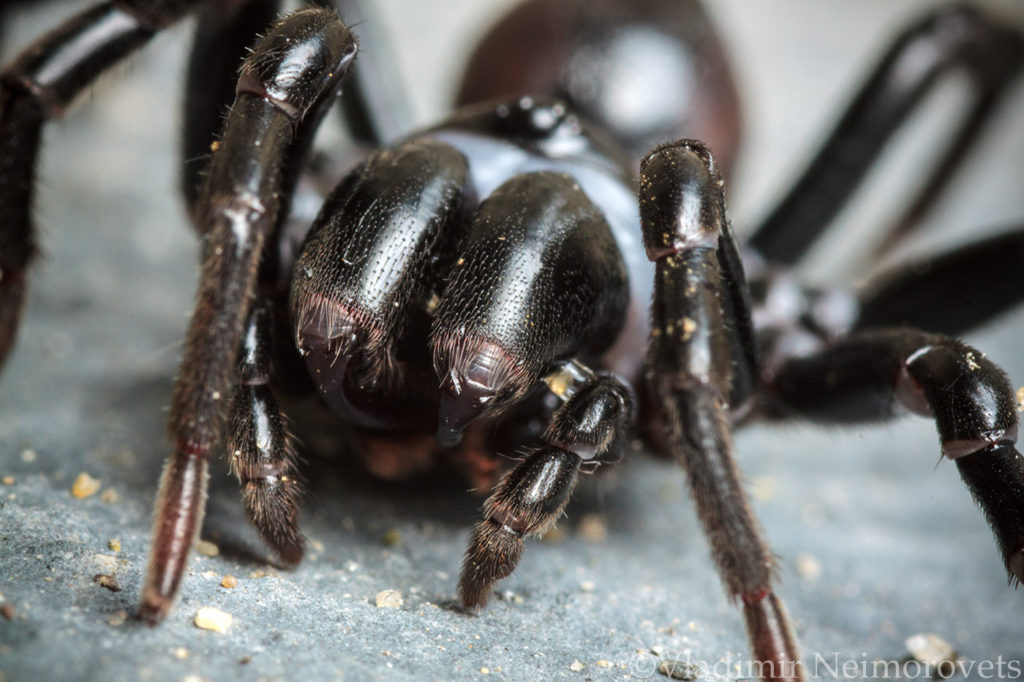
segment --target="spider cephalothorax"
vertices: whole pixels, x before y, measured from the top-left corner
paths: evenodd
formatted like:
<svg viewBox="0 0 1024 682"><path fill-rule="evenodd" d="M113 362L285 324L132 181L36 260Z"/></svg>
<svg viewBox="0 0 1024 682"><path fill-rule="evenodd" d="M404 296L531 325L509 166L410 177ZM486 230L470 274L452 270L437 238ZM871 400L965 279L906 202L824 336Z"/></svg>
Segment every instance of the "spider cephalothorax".
<svg viewBox="0 0 1024 682"><path fill-rule="evenodd" d="M596 57L644 51L664 40L680 49L663 64L694 54L694 81L723 76L723 62L698 6L681 3L527 3L504 21L480 51L461 91L464 99L516 94L461 108L438 125L385 145L372 124L388 116L373 99L374 71L357 71L347 117L358 137L377 146L331 190L311 227L288 225L289 206L317 128L355 64L356 41L331 9L308 9L285 16L256 41L237 78L231 68L203 68L205 62L232 63L272 15L276 2L205 3L190 76L187 140L191 149L211 143L222 106L234 99L198 191L195 164L186 165L186 199L202 241L202 272L169 420L174 449L162 478L150 564L139 613L157 623L173 604L200 523L209 457L226 451L251 520L285 563L298 563L304 551L297 520L300 485L293 445L275 397L274 372L304 366L304 384L345 420L372 466L386 451L399 452L386 470L395 477L442 457L477 464L477 480L497 481L471 539L458 588L464 606L480 606L520 559L524 538L550 528L567 504L580 473L617 460L636 421L653 449L682 462L725 589L743 609L755 658L771 679L802 679L794 636L772 582L774 561L749 507L731 452L731 427L743 419L800 415L844 424L890 417L902 408L935 418L942 445L988 518L1011 576L1024 578L1024 461L1016 449L1017 419L1009 381L983 354L949 337L1011 305L1020 292L1005 291L979 306L943 317L919 292L939 285L968 301L986 264L1022 248L1019 231L907 270L857 293L803 290L784 274L828 224L888 139L940 74L963 69L975 87L970 114L913 210L925 207L1022 65L1021 34L966 8L941 9L910 28L896 41L797 187L741 250L728 221L722 170L711 150L730 156L735 101L729 81L689 115L631 117L616 104L615 69L594 68ZM28 211L40 128L100 71L201 2L115 2L89 10L41 40L4 70L0 147L0 352L11 346L35 238ZM533 29L550 41L535 61L486 57L491 46L522 44ZM493 451L511 437L528 453L505 473L494 464ZM651 143L683 132L712 139ZM638 176L620 144L643 156Z"/></svg>

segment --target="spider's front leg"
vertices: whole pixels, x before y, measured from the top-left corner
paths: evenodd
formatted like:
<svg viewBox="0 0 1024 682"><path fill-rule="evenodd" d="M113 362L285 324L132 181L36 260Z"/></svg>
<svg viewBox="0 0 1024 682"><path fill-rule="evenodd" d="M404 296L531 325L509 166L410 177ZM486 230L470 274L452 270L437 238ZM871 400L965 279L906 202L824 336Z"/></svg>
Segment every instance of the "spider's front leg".
<svg viewBox="0 0 1024 682"><path fill-rule="evenodd" d="M706 148L698 142L685 141L657 148L641 165L640 214L647 256L657 264L652 313L652 336L647 357L647 382L661 406L668 429L668 444L674 456L684 465L703 528L710 542L712 555L729 596L741 602L755 661L762 678L772 680L804 680L795 640L781 600L774 594L772 584L774 561L748 503L732 453L729 412L741 410L749 396L754 349L742 271L725 211L724 192L717 168Z"/></svg>
<svg viewBox="0 0 1024 682"><path fill-rule="evenodd" d="M241 70L235 101L225 126L218 152L214 155L196 212L203 243L199 291L172 400L169 430L176 446L165 467L160 487L149 567L143 588L140 617L154 623L166 616L178 589L203 515L208 456L224 445L225 412L236 381L232 371L239 353L244 324L248 318L264 246L287 208L296 164L300 162L315 129L337 94L356 53L356 41L332 11L308 10L289 15L260 40Z"/></svg>

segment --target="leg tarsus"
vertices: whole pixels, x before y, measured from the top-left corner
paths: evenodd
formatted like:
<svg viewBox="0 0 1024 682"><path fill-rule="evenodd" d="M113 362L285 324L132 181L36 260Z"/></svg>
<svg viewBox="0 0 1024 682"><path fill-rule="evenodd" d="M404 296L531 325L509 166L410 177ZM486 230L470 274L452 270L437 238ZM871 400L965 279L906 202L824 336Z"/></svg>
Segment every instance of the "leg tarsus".
<svg viewBox="0 0 1024 682"><path fill-rule="evenodd" d="M138 615L152 626L162 621L170 609L180 587L191 549L200 530L204 513L208 474L207 451L199 445L179 442L177 450L165 466L159 489L150 555Z"/></svg>

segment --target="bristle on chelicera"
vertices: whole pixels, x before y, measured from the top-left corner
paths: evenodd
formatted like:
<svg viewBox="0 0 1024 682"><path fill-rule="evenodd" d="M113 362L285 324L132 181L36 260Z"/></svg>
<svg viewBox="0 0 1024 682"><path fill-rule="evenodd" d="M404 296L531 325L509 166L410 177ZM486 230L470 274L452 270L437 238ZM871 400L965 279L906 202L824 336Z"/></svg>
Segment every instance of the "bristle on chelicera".
<svg viewBox="0 0 1024 682"><path fill-rule="evenodd" d="M432 338L435 371L441 382L441 395L438 419L437 441L443 446L452 446L458 443L464 429L475 419L486 412L491 412L524 393L536 380L537 370L523 358L516 358L512 353L495 342L484 338L446 333Z"/></svg>
<svg viewBox="0 0 1024 682"><path fill-rule="evenodd" d="M295 342L315 377L330 372L330 368L347 366L341 359L359 356L360 381L371 383L388 383L396 377L393 349L393 335L385 332L384 323L372 312L352 303L339 301L317 293L297 292L293 289L291 309L295 330Z"/></svg>
<svg viewBox="0 0 1024 682"><path fill-rule="evenodd" d="M1006 560L1006 564L1009 574L1009 580L1011 585L1015 588L1019 587L1024 580L1024 549L1013 552Z"/></svg>

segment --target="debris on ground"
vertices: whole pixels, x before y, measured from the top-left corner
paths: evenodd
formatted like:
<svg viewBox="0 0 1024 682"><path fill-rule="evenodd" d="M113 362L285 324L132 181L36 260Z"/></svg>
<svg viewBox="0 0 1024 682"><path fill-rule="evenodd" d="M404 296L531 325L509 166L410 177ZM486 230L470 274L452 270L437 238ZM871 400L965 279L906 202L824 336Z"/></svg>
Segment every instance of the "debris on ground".
<svg viewBox="0 0 1024 682"><path fill-rule="evenodd" d="M580 536L584 539L595 544L604 542L607 537L607 524L603 515L599 514L587 514L582 517L578 523L577 530Z"/></svg>
<svg viewBox="0 0 1024 682"><path fill-rule="evenodd" d="M76 478L73 483L70 491L73 496L79 499L85 499L97 493L101 486L101 481L90 476L88 473L82 472Z"/></svg>
<svg viewBox="0 0 1024 682"><path fill-rule="evenodd" d="M658 667L658 672L663 675L672 679L693 682L699 679L701 672L699 666L687 662L675 660L665 660L660 663Z"/></svg>
<svg viewBox="0 0 1024 682"><path fill-rule="evenodd" d="M201 607L197 612L194 618L194 624L198 627L202 629L223 633L229 629L233 621L233 616L230 614L213 607Z"/></svg>
<svg viewBox="0 0 1024 682"><path fill-rule="evenodd" d="M209 557L214 557L219 555L219 548L215 543L201 539L196 542L195 549L201 555Z"/></svg>
<svg viewBox="0 0 1024 682"><path fill-rule="evenodd" d="M375 601L377 607L388 608L400 608L404 603L403 596L398 590L386 589L376 594Z"/></svg>
<svg viewBox="0 0 1024 682"><path fill-rule="evenodd" d="M120 592L121 589L113 575L107 574L97 574L93 576L93 582L113 592Z"/></svg>
<svg viewBox="0 0 1024 682"><path fill-rule="evenodd" d="M952 676L956 671L956 664L959 659L958 655L951 644L937 634L931 633L920 633L911 636L905 640L905 645L910 653L912 659L933 669L936 677L943 679Z"/></svg>

